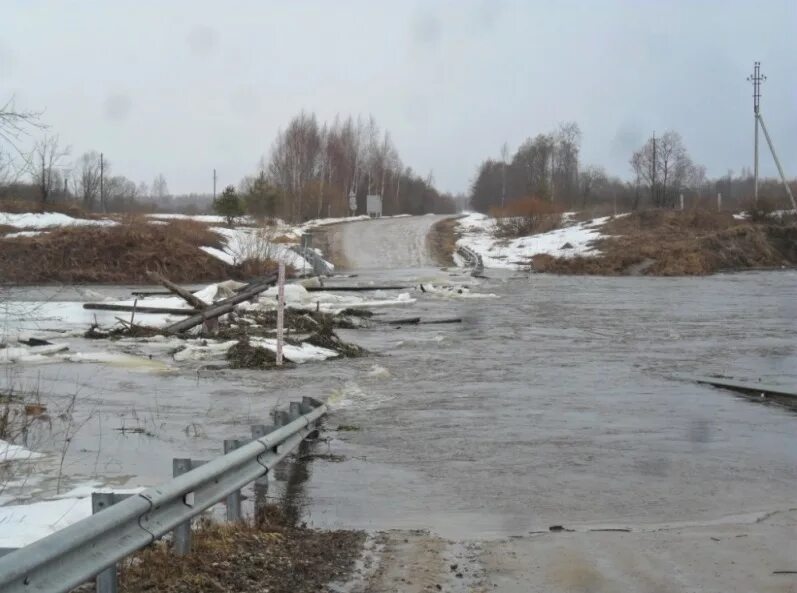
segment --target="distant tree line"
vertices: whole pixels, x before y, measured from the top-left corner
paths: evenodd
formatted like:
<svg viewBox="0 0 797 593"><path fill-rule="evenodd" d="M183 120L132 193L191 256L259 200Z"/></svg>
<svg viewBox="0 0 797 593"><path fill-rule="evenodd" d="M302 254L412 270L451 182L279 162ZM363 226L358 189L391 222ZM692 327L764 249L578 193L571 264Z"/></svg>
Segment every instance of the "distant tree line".
<svg viewBox="0 0 797 593"><path fill-rule="evenodd" d="M511 203L540 204L539 199L556 205L560 211L596 209L626 211L652 207L673 208L680 206L680 195L684 196L684 207L699 206L717 208L719 193L723 209L738 209L749 205L753 194L753 176L747 168L737 175L729 171L727 176L707 180L704 167L693 162L680 135L673 131L651 137L630 156L629 162L632 178L625 181L615 176L608 175L602 167L590 165L582 166L579 159L581 135L578 125L572 122L560 125L555 131L527 139L510 158L505 144L498 159L490 158L480 163L470 189L470 208L485 213L516 212ZM759 179L759 195L762 200L787 206L782 186L775 179ZM793 192L797 187L797 181L790 184Z"/></svg>
<svg viewBox="0 0 797 593"><path fill-rule="evenodd" d="M403 164L388 131L381 131L373 119L336 118L332 123L319 124L315 115L303 112L291 119L286 128L279 132L268 156L261 159L257 172L239 183L239 191L249 213L262 216L277 217L296 222L323 217L340 217L350 214L350 197L354 198L356 213L365 214L366 195L375 194L382 196L384 215L401 214L452 213L458 210L452 196L438 192L435 188L432 174L422 177Z"/></svg>
<svg viewBox="0 0 797 593"><path fill-rule="evenodd" d="M279 132L268 155L262 158L256 172L242 180L234 193L226 192L225 203L228 210L232 199L240 200L240 209L252 216L301 222L312 218L344 216L350 214L350 197L354 197L355 213L365 213L366 195L382 195L384 215L399 214L454 213L458 208L454 198L435 189L433 175L420 176L403 163L389 133L380 129L373 118L335 118L334 122L319 124L315 115L303 112L290 120L285 129ZM40 124L36 113L15 111L10 103L0 110L0 197L37 202L43 206L56 201L78 202L85 210L104 212L205 211L216 209L211 195L172 196L163 174L158 174L149 185L135 182L116 172L108 158L96 151L90 151L70 160L71 150L54 135L44 134L27 154L19 149L17 142L2 142L20 138L46 126Z"/></svg>

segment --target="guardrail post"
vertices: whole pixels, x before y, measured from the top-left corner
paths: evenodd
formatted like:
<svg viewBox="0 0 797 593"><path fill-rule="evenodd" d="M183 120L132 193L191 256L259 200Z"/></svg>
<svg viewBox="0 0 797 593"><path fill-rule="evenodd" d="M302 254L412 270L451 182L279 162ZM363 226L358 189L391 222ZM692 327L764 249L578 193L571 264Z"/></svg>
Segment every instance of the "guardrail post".
<svg viewBox="0 0 797 593"><path fill-rule="evenodd" d="M267 473L254 481L254 507L255 517L259 517L261 513L267 504L268 484L268 475ZM277 428L275 425L251 425L252 440L255 440L263 437Z"/></svg>
<svg viewBox="0 0 797 593"><path fill-rule="evenodd" d="M95 578L95 589L96 593L117 593L118 589L118 580L117 565L115 563L98 574ZM92 492L92 514L96 514L118 502L113 492Z"/></svg>
<svg viewBox="0 0 797 593"><path fill-rule="evenodd" d="M291 422L290 412L283 410L279 411L275 412L275 425L279 427L284 426Z"/></svg>
<svg viewBox="0 0 797 593"><path fill-rule="evenodd" d="M289 402L289 413L291 421L298 419L302 415L301 406L300 402Z"/></svg>
<svg viewBox="0 0 797 593"><path fill-rule="evenodd" d="M306 414L310 412L314 409L313 398L307 397L309 396L304 396L301 401L299 405L300 405L300 410L302 414Z"/></svg>
<svg viewBox="0 0 797 593"><path fill-rule="evenodd" d="M173 548L175 553L180 556L188 555L191 549L191 520L177 526L173 531ZM173 478L186 473L192 469L192 464L191 459L185 458L173 458ZM187 494L185 502L187 505L190 502Z"/></svg>
<svg viewBox="0 0 797 593"><path fill-rule="evenodd" d="M239 489L226 497L226 517L227 521L232 522L240 521L242 517L241 510L241 493ZM224 439L224 453L226 454L240 447L243 443L236 439Z"/></svg>

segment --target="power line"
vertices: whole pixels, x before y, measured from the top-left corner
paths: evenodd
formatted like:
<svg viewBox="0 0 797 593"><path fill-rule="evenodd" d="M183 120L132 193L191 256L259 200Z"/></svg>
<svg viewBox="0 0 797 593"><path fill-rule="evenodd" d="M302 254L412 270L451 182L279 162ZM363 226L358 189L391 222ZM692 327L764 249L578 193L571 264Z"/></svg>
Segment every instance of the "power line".
<svg viewBox="0 0 797 593"><path fill-rule="evenodd" d="M749 76L747 80L753 83L754 114L755 122L754 151L754 200L757 205L758 198L759 159L758 142L758 131L760 127L763 131L785 190L791 202L793 208L797 211L797 204L789 186L774 147L772 140L766 127L760 110L761 84L766 80L766 76L761 74L760 69L760 62L756 61L754 64L753 74Z"/></svg>

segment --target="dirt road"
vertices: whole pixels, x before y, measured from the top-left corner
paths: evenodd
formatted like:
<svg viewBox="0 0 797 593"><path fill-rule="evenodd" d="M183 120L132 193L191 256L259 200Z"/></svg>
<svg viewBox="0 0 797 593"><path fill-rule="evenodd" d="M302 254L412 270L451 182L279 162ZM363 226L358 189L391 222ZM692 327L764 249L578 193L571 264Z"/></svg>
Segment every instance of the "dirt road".
<svg viewBox="0 0 797 593"><path fill-rule="evenodd" d="M572 531L548 532L504 539L451 541L423 531L392 531L382 534L381 564L364 589L368 593L390 592L419 593L442 591L469 593L496 591L507 593L611 593L625 591L640 593L757 591L797 592L793 571L797 570L797 559L794 536L797 525L797 512L793 510L767 515L736 517L705 524L651 525L627 531L622 526L577 527Z"/></svg>
<svg viewBox="0 0 797 593"><path fill-rule="evenodd" d="M351 269L398 268L411 268L434 266L438 264L427 243L427 237L432 226L448 216L428 215L408 217L386 218L334 225L325 228L331 250L331 257L335 265Z"/></svg>

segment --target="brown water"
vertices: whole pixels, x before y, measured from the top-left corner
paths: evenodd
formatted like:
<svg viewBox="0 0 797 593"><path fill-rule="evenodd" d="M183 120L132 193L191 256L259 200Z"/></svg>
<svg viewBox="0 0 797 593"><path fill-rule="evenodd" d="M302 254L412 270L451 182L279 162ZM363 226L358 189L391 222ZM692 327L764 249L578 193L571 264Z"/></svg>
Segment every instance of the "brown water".
<svg viewBox="0 0 797 593"><path fill-rule="evenodd" d="M578 278L500 274L477 288L501 298L465 300L418 293L416 306L384 312L384 316L463 317L463 324L353 330L341 333L374 352L367 358L309 364L284 372L209 370L198 364L169 371L90 364L23 365L6 373L2 381L37 387L54 409L64 408L76 393L72 438L61 469L65 486L90 480L128 486L153 484L170 478L172 456L203 458L220 454L222 439L246 436L249 424L265 422L272 406L308 395L330 400L335 409L326 426L350 425L358 431L327 431L314 452L344 455L344 462L314 460L303 504L311 524L372 528L405 527L429 528L445 536L485 536L522 533L560 523L656 523L704 520L794 506L797 481L797 416L780 408L753 403L732 393L673 379L673 374L719 374L785 385L797 386L797 273L773 272L694 278ZM63 423L55 422L57 435L35 443L52 457L36 465L36 497L52 493L63 447ZM357 280L417 281L448 277L437 269L366 271ZM72 338L74 349L103 348L102 344Z"/></svg>

